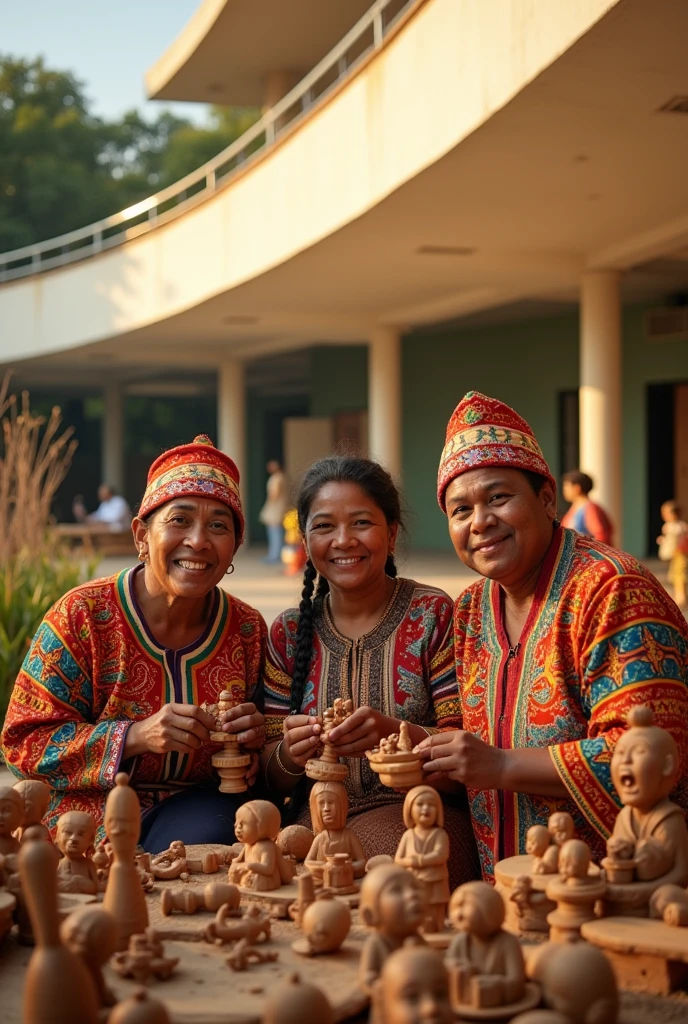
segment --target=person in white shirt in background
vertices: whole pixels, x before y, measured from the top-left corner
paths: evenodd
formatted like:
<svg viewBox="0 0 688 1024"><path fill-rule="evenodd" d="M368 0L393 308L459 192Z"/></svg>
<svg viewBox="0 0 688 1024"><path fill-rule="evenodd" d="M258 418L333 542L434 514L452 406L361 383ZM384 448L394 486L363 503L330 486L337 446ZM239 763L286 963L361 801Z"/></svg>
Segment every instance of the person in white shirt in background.
<svg viewBox="0 0 688 1024"><path fill-rule="evenodd" d="M124 497L115 493L114 488L104 482L99 486L97 494L99 505L95 512L88 514L82 498L78 495L73 501L73 513L77 522L98 523L109 526L113 532L127 530L131 528L132 514L130 508Z"/></svg>
<svg viewBox="0 0 688 1024"><path fill-rule="evenodd" d="M288 488L286 475L283 471L280 463L276 460L269 460L266 466L267 473L269 474L266 487L267 491L267 499L260 513L260 520L266 528L268 540L268 553L264 561L268 564L279 564L281 560L281 553L284 542L284 533L283 520L288 508Z"/></svg>

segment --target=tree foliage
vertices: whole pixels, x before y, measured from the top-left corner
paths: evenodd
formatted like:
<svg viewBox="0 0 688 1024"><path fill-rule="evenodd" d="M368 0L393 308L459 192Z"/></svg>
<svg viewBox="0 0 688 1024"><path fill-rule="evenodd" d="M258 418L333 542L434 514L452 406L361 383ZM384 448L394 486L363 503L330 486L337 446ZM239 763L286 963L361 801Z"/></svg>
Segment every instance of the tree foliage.
<svg viewBox="0 0 688 1024"><path fill-rule="evenodd" d="M222 150L249 127L259 112L241 109L213 109L208 127L199 127L164 110L153 120L147 120L136 111L129 111L118 122L108 122L93 115L82 84L71 73L47 68L41 58L31 61L0 55L0 252L37 242L85 225L128 206L184 176Z"/></svg>

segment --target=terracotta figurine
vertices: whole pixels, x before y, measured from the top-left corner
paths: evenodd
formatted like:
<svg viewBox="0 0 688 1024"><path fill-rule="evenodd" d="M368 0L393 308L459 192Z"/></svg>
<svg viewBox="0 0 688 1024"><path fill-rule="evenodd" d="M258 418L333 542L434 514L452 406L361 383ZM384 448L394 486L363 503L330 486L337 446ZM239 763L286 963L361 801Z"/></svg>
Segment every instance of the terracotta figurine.
<svg viewBox="0 0 688 1024"><path fill-rule="evenodd" d="M348 775L348 766L340 761L335 749L328 738L331 731L353 713L353 704L351 700L344 700L337 698L332 707L325 709L322 716L321 749L319 756L308 760L306 764L306 773L308 777L316 781L342 782Z"/></svg>
<svg viewBox="0 0 688 1024"><path fill-rule="evenodd" d="M14 832L20 828L24 814L24 801L21 795L15 788L0 785L0 855L6 856L18 853L20 842L13 836Z"/></svg>
<svg viewBox="0 0 688 1024"><path fill-rule="evenodd" d="M359 908L359 920L374 931L363 944L359 968L359 983L366 994L373 996L374 987L386 958L410 939L422 944L418 931L425 918L425 891L413 874L398 865L383 865L376 868L365 876L361 886Z"/></svg>
<svg viewBox="0 0 688 1024"><path fill-rule="evenodd" d="M426 890L427 916L422 930L429 932L439 932L444 929L449 893L448 871L449 845L448 835L444 829L444 809L441 796L436 790L428 786L419 786L410 790L406 795L403 808L403 819L407 830L402 837L396 852L395 861L412 872Z"/></svg>
<svg viewBox="0 0 688 1024"><path fill-rule="evenodd" d="M237 810L235 818L235 832L238 839L244 843L243 850L230 866L228 876L230 882L260 892L274 890L292 879L295 873L292 863L284 857L275 842L280 826L280 812L274 804L263 800L254 800L243 805Z"/></svg>
<svg viewBox="0 0 688 1024"><path fill-rule="evenodd" d="M163 1003L158 1000L150 998L144 989L139 989L129 998L119 1003L113 1009L107 1019L107 1024L171 1024L171 1019Z"/></svg>
<svg viewBox="0 0 688 1024"><path fill-rule="evenodd" d="M299 954L309 956L335 952L339 949L349 933L351 926L351 912L347 904L334 898L321 897L306 908L302 915L300 926L305 936L292 942L292 949Z"/></svg>
<svg viewBox="0 0 688 1024"><path fill-rule="evenodd" d="M542 986L542 1001L549 1010L561 1014L567 1024L615 1024L618 1015L619 1001L617 984L613 969L602 951L584 942L566 944L549 944L541 948L529 975Z"/></svg>
<svg viewBox="0 0 688 1024"><path fill-rule="evenodd" d="M581 927L586 921L595 920L595 904L605 895L606 884L603 879L589 875L591 856L589 847L582 840L572 839L564 843L559 852L559 878L551 880L546 891L547 897L557 904L556 909L549 914L547 919L550 926L550 941L555 942L579 941Z"/></svg>
<svg viewBox="0 0 688 1024"><path fill-rule="evenodd" d="M60 933L63 943L80 958L88 970L93 980L101 1007L115 1006L116 998L106 984L101 970L115 951L117 934L115 921L110 913L100 906L89 905L74 910L61 924Z"/></svg>
<svg viewBox="0 0 688 1024"><path fill-rule="evenodd" d="M96 868L99 884L104 884L107 880L110 868L113 858L111 845L105 840L102 841L96 845L92 859L93 863Z"/></svg>
<svg viewBox="0 0 688 1024"><path fill-rule="evenodd" d="M320 989L313 985L301 982L298 974L293 974L288 980L277 985L271 989L266 1002L262 1024L304 1024L310 1022L321 1024L334 1024L334 1014L326 997Z"/></svg>
<svg viewBox="0 0 688 1024"><path fill-rule="evenodd" d="M208 883L202 892L196 889L187 888L173 889L163 889L161 896L161 910L163 915L167 916L175 911L187 914L193 914L199 909L206 909L215 913L222 907L227 906L230 913L234 914L238 912L240 901L240 894L236 886L228 883Z"/></svg>
<svg viewBox="0 0 688 1024"><path fill-rule="evenodd" d="M262 941L268 941L271 935L271 921L269 915L254 904L249 905L244 914L237 919L237 913L231 909L228 903L218 909L214 921L208 924L203 933L206 941L217 945L221 945L246 938L251 946Z"/></svg>
<svg viewBox="0 0 688 1024"><path fill-rule="evenodd" d="M661 886L651 895L649 906L649 914L650 918L662 920L667 924L677 927L688 927L688 890L672 884Z"/></svg>
<svg viewBox="0 0 688 1024"><path fill-rule="evenodd" d="M51 841L50 833L47 827L41 822L47 812L50 800L50 787L41 781L35 780L20 780L13 787L20 795L24 803L24 813L21 825L15 836L21 843L25 830L31 828L40 829L44 839Z"/></svg>
<svg viewBox="0 0 688 1024"><path fill-rule="evenodd" d="M242 938L235 943L225 962L233 971L244 971L252 964L257 964L273 962L277 960L279 955L277 950L262 950L250 944L250 940L246 938Z"/></svg>
<svg viewBox="0 0 688 1024"><path fill-rule="evenodd" d="M135 860L135 853L140 834L140 804L136 793L129 785L129 777L124 773L118 773L115 778L115 785L108 795L105 806L104 826L112 848L113 860L109 873L103 905L114 917L118 928L117 950L126 949L130 936L144 932L148 924L148 911Z"/></svg>
<svg viewBox="0 0 688 1024"><path fill-rule="evenodd" d="M548 874L558 872L558 860L560 851L563 844L575 836L575 825L572 817L568 812L558 811L549 816L547 828L551 837L551 844L542 856L543 868L543 873Z"/></svg>
<svg viewBox="0 0 688 1024"><path fill-rule="evenodd" d="M292 858L299 863L304 863L315 838L312 830L300 825L290 825L280 830L276 840L277 845L284 855Z"/></svg>
<svg viewBox="0 0 688 1024"><path fill-rule="evenodd" d="M223 749L213 754L211 760L221 779L219 790L224 793L239 793L247 791L246 770L251 761L251 756L242 751L235 734L222 731L222 716L224 712L229 711L243 702L243 691L237 686L229 690L225 689L220 694L216 705L203 704L202 708L215 717L215 731L210 732L210 741L221 744Z"/></svg>
<svg viewBox="0 0 688 1024"><path fill-rule="evenodd" d="M380 781L386 786L397 789L408 789L421 784L423 780L423 774L420 755L416 751L410 738L408 723L402 720L399 733L392 734L382 739L376 747L366 753L371 769L380 776Z"/></svg>
<svg viewBox="0 0 688 1024"><path fill-rule="evenodd" d="M534 857L531 870L533 874L555 873L557 867L551 865L551 854L549 860L545 860L545 855L552 845L552 838L548 829L545 825L536 824L529 828L526 835L526 853Z"/></svg>
<svg viewBox="0 0 688 1024"><path fill-rule="evenodd" d="M519 875L514 880L508 899L514 905L518 932L534 931L547 933L549 929L546 919L548 912L552 909L552 905L545 892L534 890L531 875Z"/></svg>
<svg viewBox="0 0 688 1024"><path fill-rule="evenodd" d="M151 860L151 872L155 878L162 880L188 879L185 844L179 839L171 843L169 849L154 856Z"/></svg>
<svg viewBox="0 0 688 1024"><path fill-rule="evenodd" d="M364 874L366 859L360 840L352 830L346 828L349 804L346 789L342 782L315 782L311 791L309 800L312 823L316 835L305 860L306 869L311 872L317 882L322 882L325 863L328 856L343 853L348 854L352 860L354 877L359 878Z"/></svg>
<svg viewBox="0 0 688 1024"><path fill-rule="evenodd" d="M520 944L517 937L502 929L505 913L504 904L500 895L487 882L477 881L464 884L453 892L450 903L450 917L453 926L458 932L448 947L445 961L450 971L457 1004L471 1006L478 1009L516 1004L524 997L526 984L524 960Z"/></svg>
<svg viewBox="0 0 688 1024"><path fill-rule="evenodd" d="M450 1024L455 1020L449 998L449 983L448 974L440 956L433 950L419 946L403 948L391 953L385 962L375 988L373 999L375 1020L382 1024Z"/></svg>
<svg viewBox="0 0 688 1024"><path fill-rule="evenodd" d="M315 888L313 876L307 869L296 878L298 893L297 899L288 906L288 917L300 928L302 923L304 912L311 904L315 902Z"/></svg>
<svg viewBox="0 0 688 1024"><path fill-rule="evenodd" d="M59 817L57 825L56 844L63 856L58 865L58 890L62 892L79 893L94 895L100 890L96 867L87 855L95 836L95 821L90 813L79 811L69 811Z"/></svg>
<svg viewBox="0 0 688 1024"><path fill-rule="evenodd" d="M131 978L143 985L153 976L161 980L165 980L170 977L179 962L179 958L170 958L165 956L161 941L153 929L147 928L144 933L130 936L127 950L114 953L111 963L112 968L123 978Z"/></svg>

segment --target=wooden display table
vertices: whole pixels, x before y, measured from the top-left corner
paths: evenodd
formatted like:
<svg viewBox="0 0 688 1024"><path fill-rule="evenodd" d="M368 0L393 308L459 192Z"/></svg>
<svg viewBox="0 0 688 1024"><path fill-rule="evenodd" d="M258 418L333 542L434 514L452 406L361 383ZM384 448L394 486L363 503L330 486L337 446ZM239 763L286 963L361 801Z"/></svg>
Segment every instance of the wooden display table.
<svg viewBox="0 0 688 1024"><path fill-rule="evenodd" d="M582 936L589 942L601 948L613 966L620 989L649 992L663 996L688 984L688 928L673 927L657 920L623 917L610 917L588 922L581 927ZM685 1015L688 1021L688 1004Z"/></svg>

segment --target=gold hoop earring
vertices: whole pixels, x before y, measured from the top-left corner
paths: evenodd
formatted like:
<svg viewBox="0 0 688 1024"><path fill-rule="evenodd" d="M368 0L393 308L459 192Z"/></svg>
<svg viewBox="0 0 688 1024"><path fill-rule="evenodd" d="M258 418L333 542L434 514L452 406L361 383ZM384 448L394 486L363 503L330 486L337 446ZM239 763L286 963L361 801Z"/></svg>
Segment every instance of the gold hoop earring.
<svg viewBox="0 0 688 1024"><path fill-rule="evenodd" d="M138 550L138 560L143 563L147 563L147 555L143 547Z"/></svg>
<svg viewBox="0 0 688 1024"><path fill-rule="evenodd" d="M234 573L235 567L233 563L232 563L229 568L226 572L225 575L230 575Z"/></svg>

